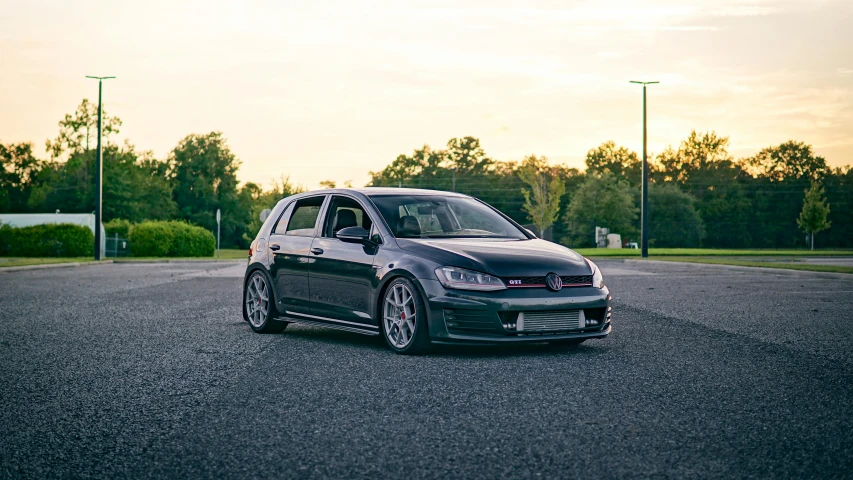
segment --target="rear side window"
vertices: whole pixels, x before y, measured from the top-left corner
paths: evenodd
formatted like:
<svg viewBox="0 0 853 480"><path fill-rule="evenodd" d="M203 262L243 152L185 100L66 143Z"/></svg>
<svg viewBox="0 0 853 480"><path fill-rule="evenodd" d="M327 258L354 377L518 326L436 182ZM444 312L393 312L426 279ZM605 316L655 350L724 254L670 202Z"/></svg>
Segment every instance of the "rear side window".
<svg viewBox="0 0 853 480"><path fill-rule="evenodd" d="M288 207L276 226L275 233L280 234L300 236L313 236L316 223L322 205L325 197L322 196L303 199L296 202L292 207Z"/></svg>
<svg viewBox="0 0 853 480"><path fill-rule="evenodd" d="M286 231L287 221L290 217L292 213L295 203L289 204L280 217L273 231L274 234L284 235Z"/></svg>

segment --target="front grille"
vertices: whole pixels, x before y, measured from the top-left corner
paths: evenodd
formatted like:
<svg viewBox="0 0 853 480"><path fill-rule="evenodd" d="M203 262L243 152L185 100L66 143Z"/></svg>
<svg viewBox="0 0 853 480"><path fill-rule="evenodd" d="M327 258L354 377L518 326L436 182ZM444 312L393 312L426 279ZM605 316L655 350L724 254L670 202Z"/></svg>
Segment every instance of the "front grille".
<svg viewBox="0 0 853 480"><path fill-rule="evenodd" d="M564 287L571 286L588 286L592 285L592 275L583 275L579 276L563 276L561 277Z"/></svg>
<svg viewBox="0 0 853 480"><path fill-rule="evenodd" d="M503 279L508 288L542 288L546 287L546 276L536 276L534 277L508 277ZM561 276L563 287L567 287L592 286L592 275L579 275L577 276Z"/></svg>
<svg viewBox="0 0 853 480"><path fill-rule="evenodd" d="M579 325L581 310L556 310L552 311L544 311L522 312L517 321L517 331L521 332L536 331L556 331L577 330L586 327Z"/></svg>

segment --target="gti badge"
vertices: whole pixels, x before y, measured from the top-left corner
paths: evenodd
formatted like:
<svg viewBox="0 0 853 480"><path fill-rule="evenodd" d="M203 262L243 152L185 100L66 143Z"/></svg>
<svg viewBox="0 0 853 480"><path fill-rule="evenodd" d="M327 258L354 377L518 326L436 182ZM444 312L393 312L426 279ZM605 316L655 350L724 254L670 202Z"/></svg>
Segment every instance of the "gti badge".
<svg viewBox="0 0 853 480"><path fill-rule="evenodd" d="M555 291L559 291L563 286L561 277L553 273L549 273L546 277L547 286L550 290Z"/></svg>

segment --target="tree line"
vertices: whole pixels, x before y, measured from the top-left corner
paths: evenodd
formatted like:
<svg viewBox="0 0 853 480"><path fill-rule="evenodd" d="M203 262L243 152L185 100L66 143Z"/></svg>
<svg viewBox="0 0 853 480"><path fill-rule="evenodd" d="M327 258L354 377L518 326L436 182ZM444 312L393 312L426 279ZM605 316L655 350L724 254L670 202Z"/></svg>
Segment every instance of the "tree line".
<svg viewBox="0 0 853 480"><path fill-rule="evenodd" d="M849 166L833 168L808 145L793 140L763 149L750 158L735 159L729 152L729 139L715 132L691 132L679 145L650 156L650 243L656 247L761 248L794 248L807 246L806 235L811 234L817 247L853 248L853 171ZM496 161L487 155L476 137L452 138L442 150L425 145L409 154L402 154L381 171L371 173L370 185L427 188L458 191L483 199L522 224L533 224L545 237L573 247L594 247L596 225L622 235L623 241L639 240L642 161L637 153L610 140L588 151L585 161L586 171L549 163L546 157L531 155L520 161ZM830 230L818 236L812 235L831 226Z"/></svg>
<svg viewBox="0 0 853 480"><path fill-rule="evenodd" d="M229 148L223 135L218 132L186 135L171 151L165 160L158 159L149 151L140 151L128 141L118 144L111 140L120 130L122 122L105 111L103 123L103 219L105 223L118 219L137 223L147 220L181 220L216 232L216 209L222 212L221 238L223 247L246 247L260 227L259 212L298 190L285 176L265 190L259 185L249 182L240 186L237 177L240 161ZM32 143L0 144L0 212L17 213L90 213L95 209L95 178L97 131L97 105L84 99L75 112L67 115L59 123L57 138L45 141L49 159L40 159L35 156Z"/></svg>
<svg viewBox="0 0 853 480"><path fill-rule="evenodd" d="M651 156L650 209L651 243L655 247L786 248L807 246L806 234L832 228L812 238L817 247L853 248L853 171L849 166L832 168L805 143L792 141L765 148L752 157L736 159L729 153L729 139L714 132L693 132L678 145ZM638 154L609 140L586 153L586 171L550 163L545 156L530 155L519 161L497 161L488 155L476 137L451 138L443 148L422 147L399 156L379 172L371 172L369 186L415 187L462 192L483 199L522 224L528 224L547 238L575 247L593 246L595 226L608 228L626 241L639 239L641 164ZM126 142L119 144L112 141L122 126L121 120L104 112L104 221L180 220L216 231L215 211L222 209L222 246L246 247L260 227L259 214L281 198L302 190L285 175L266 189L252 182L240 185L237 178L240 162L220 132L186 135L163 160ZM93 212L97 106L84 99L77 109L60 120L57 138L45 141L49 159L36 158L32 143L0 144L0 212ZM322 186L333 187L335 182L325 181Z"/></svg>

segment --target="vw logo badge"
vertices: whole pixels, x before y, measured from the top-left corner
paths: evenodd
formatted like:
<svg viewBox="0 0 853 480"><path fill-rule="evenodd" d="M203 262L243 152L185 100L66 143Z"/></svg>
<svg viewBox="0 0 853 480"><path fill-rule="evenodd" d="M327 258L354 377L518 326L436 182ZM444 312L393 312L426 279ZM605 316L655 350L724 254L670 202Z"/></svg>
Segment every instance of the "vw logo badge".
<svg viewBox="0 0 853 480"><path fill-rule="evenodd" d="M561 277L553 273L549 273L546 277L547 286L550 290L555 291L559 291L563 285Z"/></svg>

